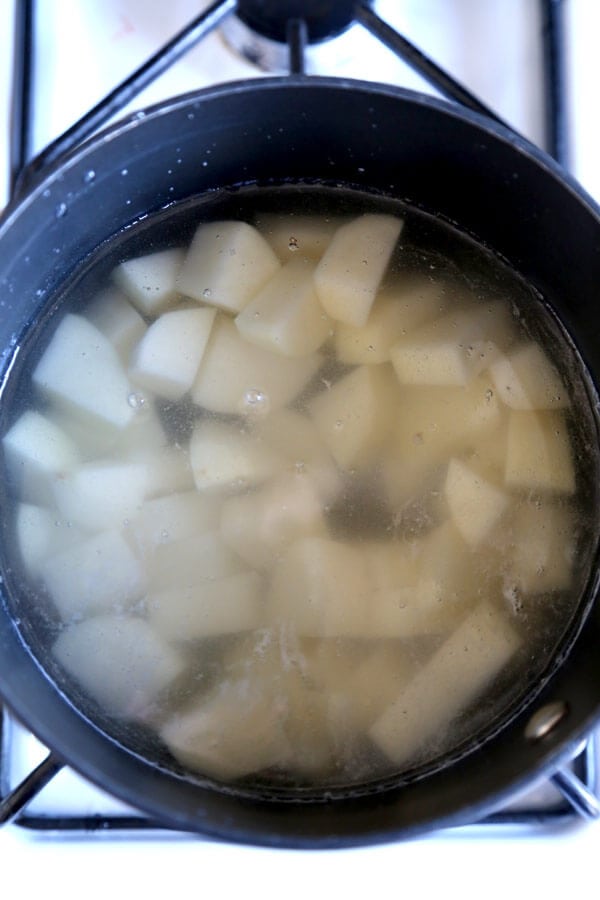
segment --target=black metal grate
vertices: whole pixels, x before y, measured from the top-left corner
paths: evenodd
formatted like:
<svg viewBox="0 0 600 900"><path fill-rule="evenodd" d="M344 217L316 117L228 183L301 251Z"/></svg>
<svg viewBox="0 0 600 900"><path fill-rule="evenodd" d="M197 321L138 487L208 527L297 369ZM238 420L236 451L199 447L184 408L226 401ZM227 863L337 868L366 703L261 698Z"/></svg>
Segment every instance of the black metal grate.
<svg viewBox="0 0 600 900"><path fill-rule="evenodd" d="M36 0L21 0L17 3L14 39L13 95L10 136L10 185L13 198L44 172L45 167L87 138L212 30L238 6L238 0L217 0L137 70L34 159L31 151L35 104L33 81ZM10 784L10 715L0 705L0 825L10 821L23 828L44 833L150 832L160 834L168 829L144 816L125 812L113 815L93 814L35 814L27 811L27 805L64 766L51 752L17 787ZM597 738L592 735L569 767L556 773L551 779L558 792L559 801L548 808L532 806L507 808L476 824L480 826L550 825L565 824L581 817L595 817L598 813L599 780L597 770ZM546 150L564 165L568 164L568 153L564 88L564 31L562 17L563 0L540 0L542 16L542 41L546 134ZM377 15L370 0L356 0L353 18L421 75L446 97L497 121L502 120L489 108ZM296 14L287 23L285 30L289 51L289 70L295 74L304 72L304 55L309 33L307 23Z"/></svg>

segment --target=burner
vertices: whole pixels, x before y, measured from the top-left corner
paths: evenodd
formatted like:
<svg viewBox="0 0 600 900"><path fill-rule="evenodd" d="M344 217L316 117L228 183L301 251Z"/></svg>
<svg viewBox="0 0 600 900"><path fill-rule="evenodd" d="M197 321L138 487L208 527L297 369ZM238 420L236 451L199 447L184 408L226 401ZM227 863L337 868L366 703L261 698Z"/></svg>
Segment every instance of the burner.
<svg viewBox="0 0 600 900"><path fill-rule="evenodd" d="M237 16L253 31L272 41L283 43L287 42L289 21L296 19L305 22L308 43L316 43L339 35L354 22L356 14L356 0L238 0ZM372 5L373 0L368 0L362 5Z"/></svg>

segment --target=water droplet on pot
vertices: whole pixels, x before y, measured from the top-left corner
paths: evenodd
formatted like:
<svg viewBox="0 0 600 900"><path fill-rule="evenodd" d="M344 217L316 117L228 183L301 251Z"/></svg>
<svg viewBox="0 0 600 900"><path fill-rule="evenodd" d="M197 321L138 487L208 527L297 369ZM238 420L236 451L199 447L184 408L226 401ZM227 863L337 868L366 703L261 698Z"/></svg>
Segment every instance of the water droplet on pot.
<svg viewBox="0 0 600 900"><path fill-rule="evenodd" d="M89 170L85 173L84 178L84 183L88 184L94 181L96 174L94 170Z"/></svg>
<svg viewBox="0 0 600 900"><path fill-rule="evenodd" d="M62 218L67 212L67 206L64 202L57 205L55 209L55 218Z"/></svg>
<svg viewBox="0 0 600 900"><path fill-rule="evenodd" d="M128 175L128 170L127 168L123 168L120 173L122 177Z"/></svg>

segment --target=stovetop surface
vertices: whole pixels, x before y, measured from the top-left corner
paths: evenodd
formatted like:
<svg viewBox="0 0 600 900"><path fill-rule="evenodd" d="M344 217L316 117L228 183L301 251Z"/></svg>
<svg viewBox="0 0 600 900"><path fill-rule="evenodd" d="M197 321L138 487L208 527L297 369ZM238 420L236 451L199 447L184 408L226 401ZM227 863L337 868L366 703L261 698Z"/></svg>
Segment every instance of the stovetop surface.
<svg viewBox="0 0 600 900"><path fill-rule="evenodd" d="M551 898L571 895L575 888L593 890L600 823L577 822L538 830L497 827L457 829L401 844L343 851L297 852L233 846L202 839L170 834L69 836L37 835L12 826L0 831L0 874L7 884L14 875L24 896L105 896L109 894L157 897L180 891L204 892L208 887L224 898L246 892L266 898L303 896L309 891L359 898L369 891L433 893L467 897L505 898L509 890ZM40 25L37 48L35 150L40 150L205 6L204 0L170 0L166 24L165 4L131 0L37 0ZM537 0L380 0L377 10L536 143L543 142L537 30L539 26ZM570 105L571 169L593 196L600 199L600 128L596 114L596 87L600 70L596 42L600 20L600 7L595 0L565 0L568 39L568 94ZM218 82L261 75L247 62L236 57L215 33L135 102L134 109L173 94ZM331 74L365 76L423 90L422 81L384 50L357 72L353 53L363 59L372 39L351 34L339 47ZM12 1L0 0L5 23L0 31L0 208L7 197L6 172ZM78 802L94 804L93 791L75 779L68 789ZM58 800L68 773L50 787L50 803Z"/></svg>

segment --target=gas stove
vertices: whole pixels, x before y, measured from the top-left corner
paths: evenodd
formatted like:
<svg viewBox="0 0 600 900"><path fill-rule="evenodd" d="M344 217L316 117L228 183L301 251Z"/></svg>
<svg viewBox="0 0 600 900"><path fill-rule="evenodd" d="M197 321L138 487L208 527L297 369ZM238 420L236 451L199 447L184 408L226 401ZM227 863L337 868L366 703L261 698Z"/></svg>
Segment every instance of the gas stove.
<svg viewBox="0 0 600 900"><path fill-rule="evenodd" d="M135 83L129 85L128 100L106 123L170 96L217 83L294 71L375 80L439 95L439 75L427 61L433 60L466 90L462 95L452 80L446 87L454 96L501 119L561 160L595 199L600 200L600 125L594 119L598 64L594 36L600 21L600 10L593 0L381 0L370 5L362 20L346 29L342 9L353 4L336 3L332 40L306 44L317 25L294 20L285 32L289 45L278 40L277 3L266 4L275 12L266 34L256 34L246 3L240 2L240 18L228 13L235 3L209 4L203 0L171 0L166 17L164 5L136 0L33 0L34 18L29 52L34 53L31 120L23 130L21 152L29 157L41 152L209 6L219 7L219 24L197 45L134 96ZM598 740L593 735L570 768L551 783L538 783L488 820L405 844L340 852L303 853L234 847L164 831L66 769L56 772L44 762L46 750L6 713L2 721L0 798L40 765L49 782L0 834L3 875L24 874L32 891L59 883L66 893L82 890L81 880L93 873L95 893L119 883L119 890L170 891L194 878L197 885L218 884L225 895L252 886L268 897L285 890L295 896L316 884L324 891L335 888L353 896L393 878L434 890L448 887L454 872L463 894L484 890L494 898L512 884L544 890L552 897L572 888L573 870L583 879L595 871L594 847L600 835L600 823L584 821L572 807L595 803ZM18 2L5 1L8 13L0 42L0 207L10 195L9 121L14 22ZM418 71L394 54L384 41L394 44L389 25L427 55L424 61L414 49L401 47L417 65ZM560 854L559 865L551 865L553 845ZM554 39L563 37L563 55ZM500 852L509 865L497 865Z"/></svg>

